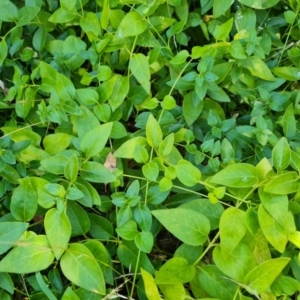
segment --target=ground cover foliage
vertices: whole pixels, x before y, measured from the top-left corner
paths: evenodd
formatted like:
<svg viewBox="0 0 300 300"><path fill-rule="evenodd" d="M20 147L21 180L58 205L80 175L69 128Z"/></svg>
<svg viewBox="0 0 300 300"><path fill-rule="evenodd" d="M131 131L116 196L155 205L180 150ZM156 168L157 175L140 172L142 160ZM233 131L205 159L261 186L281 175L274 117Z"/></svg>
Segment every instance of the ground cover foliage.
<svg viewBox="0 0 300 300"><path fill-rule="evenodd" d="M300 154L299 124L300 104L299 83L300 76L299 21L300 2L296 0L283 1L273 0L202 0L198 1L176 0L32 0L18 1L0 0L0 124L1 130L0 149L0 299L171 299L241 299L299 299L300 283L300 194L299 190Z"/></svg>

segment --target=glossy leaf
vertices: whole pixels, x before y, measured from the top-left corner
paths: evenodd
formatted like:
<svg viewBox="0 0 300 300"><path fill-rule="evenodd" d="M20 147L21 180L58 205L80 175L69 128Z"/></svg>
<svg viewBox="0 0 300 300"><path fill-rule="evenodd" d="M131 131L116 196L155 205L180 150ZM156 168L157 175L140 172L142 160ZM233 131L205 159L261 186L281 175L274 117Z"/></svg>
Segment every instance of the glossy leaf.
<svg viewBox="0 0 300 300"><path fill-rule="evenodd" d="M103 274L95 258L92 254L88 248L81 244L73 243L67 250L60 260L60 264L63 274L72 282L78 286L90 291L100 294L104 295L106 290L104 281Z"/></svg>
<svg viewBox="0 0 300 300"><path fill-rule="evenodd" d="M170 259L156 272L155 281L156 284L173 284L189 282L195 276L196 270L194 266L189 265L189 264L186 259L179 257L175 257Z"/></svg>
<svg viewBox="0 0 300 300"><path fill-rule="evenodd" d="M206 240L208 234L210 230L210 225L209 221L205 216L200 213L193 211L189 209L179 208L163 210L151 210L152 214L162 223L164 227L180 240L189 245L202 245Z"/></svg>

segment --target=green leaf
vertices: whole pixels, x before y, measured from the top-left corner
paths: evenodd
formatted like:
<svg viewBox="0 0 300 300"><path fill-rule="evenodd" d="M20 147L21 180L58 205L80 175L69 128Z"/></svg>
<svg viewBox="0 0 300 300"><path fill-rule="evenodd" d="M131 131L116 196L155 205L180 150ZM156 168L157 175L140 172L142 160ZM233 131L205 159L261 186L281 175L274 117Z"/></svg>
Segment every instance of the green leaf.
<svg viewBox="0 0 300 300"><path fill-rule="evenodd" d="M58 8L51 16L48 20L53 23L67 23L71 21L77 16L77 12L76 8L74 8L70 10L66 10L63 8Z"/></svg>
<svg viewBox="0 0 300 300"><path fill-rule="evenodd" d="M278 0L270 0L266 1L262 0L254 0L256 1L248 0L239 0L242 4L250 7L256 9L266 9L274 6L280 1Z"/></svg>
<svg viewBox="0 0 300 300"><path fill-rule="evenodd" d="M257 264L251 249L243 243L239 243L229 254L229 255L225 257L223 256L221 246L215 247L213 253L213 259L217 267L228 276L239 282L242 282L247 274L255 267L257 266Z"/></svg>
<svg viewBox="0 0 300 300"><path fill-rule="evenodd" d="M84 235L89 231L90 227L90 221L88 216L84 209L76 202L74 201L68 201L66 213L71 225L71 235L74 236L80 236ZM68 222L64 220L66 224ZM63 226L67 227L67 224Z"/></svg>
<svg viewBox="0 0 300 300"><path fill-rule="evenodd" d="M79 300L82 298L79 298L75 292L74 292L70 286L68 286L65 291L62 297L62 300Z"/></svg>
<svg viewBox="0 0 300 300"><path fill-rule="evenodd" d="M194 277L196 273L196 271L195 266L190 265L187 261L187 260L181 257L173 257L166 262L156 273L155 278L155 283L158 284L170 284L185 283L191 281Z"/></svg>
<svg viewBox="0 0 300 300"><path fill-rule="evenodd" d="M148 120L146 126L146 135L147 141L150 146L154 148L158 148L160 145L162 141L162 132L161 128L159 124L152 114L149 114Z"/></svg>
<svg viewBox="0 0 300 300"><path fill-rule="evenodd" d="M103 217L95 214L88 213L88 216L90 220L90 227L89 232L94 239L104 240L108 240L112 238L114 233L112 223L111 225L110 221Z"/></svg>
<svg viewBox="0 0 300 300"><path fill-rule="evenodd" d="M176 208L172 209L154 210L150 212L162 223L164 227L180 240L189 245L195 245L193 246L202 245L207 239L207 237L210 230L210 224L208 219L202 214L189 209L181 208Z"/></svg>
<svg viewBox="0 0 300 300"><path fill-rule="evenodd" d="M36 192L29 178L25 178L20 181L20 185L14 190L11 201L11 205L10 209L13 216L16 220L23 221L29 221L35 216L38 206L38 201Z"/></svg>
<svg viewBox="0 0 300 300"><path fill-rule="evenodd" d="M292 67L276 67L272 69L272 72L278 77L291 81L296 81L300 79L300 73L298 68Z"/></svg>
<svg viewBox="0 0 300 300"><path fill-rule="evenodd" d="M12 280L10 275L7 273L0 272L0 288L1 288L7 291L8 293L13 294L14 292L14 284Z"/></svg>
<svg viewBox="0 0 300 300"><path fill-rule="evenodd" d="M283 195L296 192L299 190L300 185L299 185L297 173L295 172L289 171L291 172L284 173L276 176L271 179L265 186L265 187L264 191L272 194Z"/></svg>
<svg viewBox="0 0 300 300"><path fill-rule="evenodd" d="M112 111L115 111L123 102L129 91L129 80L128 76L114 75L115 76L111 78L113 85L112 92L110 96L109 97L108 102L110 105L112 109Z"/></svg>
<svg viewBox="0 0 300 300"><path fill-rule="evenodd" d="M81 149L86 155L87 157L91 157L95 156L100 153L105 146L110 135L112 129L113 123L109 122L92 129L84 135L81 139L80 145Z"/></svg>
<svg viewBox="0 0 300 300"><path fill-rule="evenodd" d="M219 172L215 175L209 180L212 183L218 184L230 187L236 187L243 188L252 187L258 183L259 179L257 175L257 171L253 165L242 163L233 164L228 166L224 169Z"/></svg>
<svg viewBox="0 0 300 300"><path fill-rule="evenodd" d="M126 158L130 159L134 158L134 151L137 145L139 145L143 146L147 144L147 141L145 137L139 136L130 139L126 141L114 152L114 156L117 158Z"/></svg>
<svg viewBox="0 0 300 300"><path fill-rule="evenodd" d="M87 106L92 105L94 105L98 103L99 97L98 92L97 94L96 90L89 88L84 88L82 89L77 89L76 92L76 97L80 102L81 103Z"/></svg>
<svg viewBox="0 0 300 300"><path fill-rule="evenodd" d="M137 225L135 221L133 220L129 220L124 224L116 229L117 234L121 237L126 240L134 240L135 236L139 233L137 229Z"/></svg>
<svg viewBox="0 0 300 300"><path fill-rule="evenodd" d="M40 163L42 168L41 169L49 172L55 174L64 174L65 167L67 163L68 160L66 156L60 155L59 154L51 157L48 157L42 160L41 161Z"/></svg>
<svg viewBox="0 0 300 300"><path fill-rule="evenodd" d="M280 171L285 169L289 166L291 157L291 152L289 144L285 137L282 137L276 144L273 149L272 152L272 160L274 165L276 169Z"/></svg>
<svg viewBox="0 0 300 300"><path fill-rule="evenodd" d="M34 19L37 14L40 10L40 8L38 7L25 7L27 6L20 8L18 11L18 23L17 21L18 26L23 26L27 24L33 19Z"/></svg>
<svg viewBox="0 0 300 300"><path fill-rule="evenodd" d="M145 231L149 231L151 227L152 223L152 215L150 209L145 205L140 205L136 207L135 208L133 212L134 219L135 219L141 229ZM149 197L149 193L148 196ZM148 199L149 202L149 198Z"/></svg>
<svg viewBox="0 0 300 300"><path fill-rule="evenodd" d="M76 285L85 289L99 294L104 295L106 291L105 284L102 271L93 255L87 247L81 244L73 243L62 257L60 261L60 265L63 273L66 278Z"/></svg>
<svg viewBox="0 0 300 300"><path fill-rule="evenodd" d="M261 264L248 273L244 280L243 284L247 285L250 290L254 291L259 294L268 290L268 289L276 278L290 261L290 258L285 257L281 257L266 261Z"/></svg>
<svg viewBox="0 0 300 300"><path fill-rule="evenodd" d="M220 219L224 211L224 210L223 206L219 203L213 204L206 200L208 199L200 199L198 200L192 200L180 206L180 207L190 209L196 211L197 211L202 214L209 219L211 227L211 230L219 228L219 225ZM188 196L185 194L183 194L185 199Z"/></svg>
<svg viewBox="0 0 300 300"><path fill-rule="evenodd" d="M258 213L258 217L260 226L265 236L268 241L275 249L281 253L283 253L286 247L286 245L288 241L288 232L269 214L265 209L262 204L259 206Z"/></svg>
<svg viewBox="0 0 300 300"><path fill-rule="evenodd" d="M144 177L151 181L156 181L159 174L159 167L157 163L153 161L152 161L148 163L147 162L144 166L143 164L142 170Z"/></svg>
<svg viewBox="0 0 300 300"><path fill-rule="evenodd" d="M26 230L28 226L28 224L27 223L13 222L0 222L0 254L4 253L13 246L19 240L22 235Z"/></svg>
<svg viewBox="0 0 300 300"><path fill-rule="evenodd" d="M222 15L229 9L233 2L233 0L228 0L224 1L220 0L217 0L213 2L213 14L215 18L216 18Z"/></svg>
<svg viewBox="0 0 300 300"><path fill-rule="evenodd" d="M146 56L140 53L136 54L132 54L134 55L130 58L129 67L130 70L136 79L141 85L143 87L147 94L150 94L150 86L151 88L150 81L150 73L149 64L148 60Z"/></svg>
<svg viewBox="0 0 300 300"><path fill-rule="evenodd" d="M141 15L135 11L131 11L125 15L120 24L117 31L117 36L122 37L136 36L142 33L147 29L147 25L146 21L144 21Z"/></svg>
<svg viewBox="0 0 300 300"><path fill-rule="evenodd" d="M17 21L18 17L18 10L16 6L11 1L7 0L2 0L0 4L0 20L4 21L5 22L12 22Z"/></svg>
<svg viewBox="0 0 300 300"><path fill-rule="evenodd" d="M221 242L220 245L224 259L226 259L229 254L236 248L246 233L247 229L245 222L245 214L242 210L235 208L231 207L226 209L224 213L222 214L220 222L220 238Z"/></svg>
<svg viewBox="0 0 300 300"><path fill-rule="evenodd" d="M193 186L199 182L201 178L201 173L199 169L194 166L189 162L185 160L180 160L176 166L175 165L177 177L184 185L191 187L189 186Z"/></svg>
<svg viewBox="0 0 300 300"><path fill-rule="evenodd" d="M270 70L266 64L259 58L255 56L252 56L243 62L243 67L249 70L253 76L255 76L268 81L275 81L275 77L272 74Z"/></svg>
<svg viewBox="0 0 300 300"><path fill-rule="evenodd" d="M54 155L68 148L71 142L71 140L75 137L71 135L66 133L56 133L54 134L50 134L45 137L43 141L43 143L46 153L47 151L50 155Z"/></svg>
<svg viewBox="0 0 300 300"><path fill-rule="evenodd" d="M209 295L210 296L217 299L224 300L230 300L234 299L234 295L236 294L237 286L235 283L228 279L226 275L222 272L214 265L205 265L200 268L198 275L198 284L203 288L206 293L208 299L210 299Z"/></svg>
<svg viewBox="0 0 300 300"><path fill-rule="evenodd" d="M217 25L214 30L213 33L214 38L218 41L226 41L228 38L230 32L232 28L233 22L233 18L230 18L230 19L221 25Z"/></svg>
<svg viewBox="0 0 300 300"><path fill-rule="evenodd" d="M204 102L202 101L201 101L196 105L194 105L193 96L192 98L192 93L188 93L184 98L182 106L183 111L183 115L186 122L188 126L190 126L197 120L200 115L202 111Z"/></svg>
<svg viewBox="0 0 300 300"><path fill-rule="evenodd" d="M284 134L287 139L291 139L292 138L296 135L297 131L296 127L297 123L295 117L294 109L293 108L293 104L290 104L286 110L285 111L282 121L282 125Z"/></svg>
<svg viewBox="0 0 300 300"><path fill-rule="evenodd" d="M158 289L155 283L154 279L149 272L148 272L142 268L141 269L141 273L144 284L145 289L145 293L147 297L147 299L155 300L159 300L161 299L160 296Z"/></svg>
<svg viewBox="0 0 300 300"><path fill-rule="evenodd" d="M78 159L76 155L75 154L71 156L67 162L64 169L64 174L66 178L72 182L73 182L76 180L78 171L79 170L78 163Z"/></svg>
<svg viewBox="0 0 300 300"><path fill-rule="evenodd" d="M60 212L55 208L48 210L45 216L44 223L47 238L53 250L55 256L58 261L61 256L65 251L69 242L71 235L71 225L69 220L65 212Z"/></svg>
<svg viewBox="0 0 300 300"><path fill-rule="evenodd" d="M138 249L146 253L150 253L153 247L154 241L154 239L152 233L149 231L143 231L137 233L134 238L134 241Z"/></svg>
<svg viewBox="0 0 300 300"><path fill-rule="evenodd" d="M8 47L6 42L5 39L2 39L0 42L0 68L3 64L3 63L5 60L7 56L8 51ZM1 12L1 7L0 10Z"/></svg>
<svg viewBox="0 0 300 300"><path fill-rule="evenodd" d="M120 261L125 267L139 270L139 268L142 268L151 274L154 274L154 268L146 254L147 253L140 252L133 241L125 241L125 240L120 243L118 248L117 251L117 256ZM138 263L138 269L137 267L136 269L137 265Z"/></svg>
<svg viewBox="0 0 300 300"><path fill-rule="evenodd" d="M84 179L91 182L102 183L108 183L112 182L116 180L116 177L104 166L99 163L91 161L88 161L81 166L81 170L80 173L83 179Z"/></svg>
<svg viewBox="0 0 300 300"><path fill-rule="evenodd" d="M38 235L22 241L14 248L1 260L0 265L0 272L4 272L22 274L26 274L43 270L49 267L52 263L54 259L54 256L50 247L48 243L46 236L42 235Z"/></svg>

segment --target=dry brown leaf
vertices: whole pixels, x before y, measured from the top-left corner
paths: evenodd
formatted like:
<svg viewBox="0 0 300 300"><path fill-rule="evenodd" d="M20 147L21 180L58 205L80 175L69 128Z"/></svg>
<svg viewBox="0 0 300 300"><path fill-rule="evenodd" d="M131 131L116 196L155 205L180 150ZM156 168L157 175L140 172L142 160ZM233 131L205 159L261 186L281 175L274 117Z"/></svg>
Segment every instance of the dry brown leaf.
<svg viewBox="0 0 300 300"><path fill-rule="evenodd" d="M110 172L113 172L116 168L116 159L113 155L113 152L111 152L107 155L104 165Z"/></svg>

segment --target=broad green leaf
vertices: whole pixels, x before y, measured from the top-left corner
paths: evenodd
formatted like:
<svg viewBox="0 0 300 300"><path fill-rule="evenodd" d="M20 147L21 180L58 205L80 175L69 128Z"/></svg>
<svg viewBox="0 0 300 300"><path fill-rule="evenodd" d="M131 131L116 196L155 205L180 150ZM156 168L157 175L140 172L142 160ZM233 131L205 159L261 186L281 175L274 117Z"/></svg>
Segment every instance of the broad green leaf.
<svg viewBox="0 0 300 300"><path fill-rule="evenodd" d="M197 120L200 115L202 111L204 102L202 101L200 101L198 105L194 105L193 100L192 93L188 93L184 98L182 106L183 111L183 115L186 122L188 126L190 126Z"/></svg>
<svg viewBox="0 0 300 300"><path fill-rule="evenodd" d="M36 31L33 36L32 44L34 48L38 51L44 50L43 49L45 45L47 33L46 26L42 25L43 26L39 26L39 27Z"/></svg>
<svg viewBox="0 0 300 300"><path fill-rule="evenodd" d="M238 287L237 284L230 280L228 280L227 276L222 272L214 265L205 265L200 268L198 275L198 281L207 294L207 295L212 296L206 298L210 299L212 297L217 299L222 300L230 300L234 299L234 296Z"/></svg>
<svg viewBox="0 0 300 300"><path fill-rule="evenodd" d="M195 264L200 256L203 252L203 246L193 246L183 243L177 248L174 254L174 257L181 257L186 259L189 263L191 265Z"/></svg>
<svg viewBox="0 0 300 300"><path fill-rule="evenodd" d="M136 207L135 208L133 212L134 219L135 219L141 229L145 231L149 231L151 227L152 223L152 215L150 209L145 205L140 205ZM149 197L149 194L148 195ZM148 200L149 202L149 199Z"/></svg>
<svg viewBox="0 0 300 300"><path fill-rule="evenodd" d="M222 15L229 9L233 2L233 0L228 0L224 1L220 0L217 0L213 2L213 14L215 18L216 18Z"/></svg>
<svg viewBox="0 0 300 300"><path fill-rule="evenodd" d="M21 179L20 185L14 190L11 201L10 209L13 216L16 220L21 221L30 221L35 215L38 207L38 203L37 194L29 178Z"/></svg>
<svg viewBox="0 0 300 300"><path fill-rule="evenodd" d="M253 253L254 256L257 263L260 264L265 261L271 259L271 253L269 248L269 244L263 233L261 229L260 229L258 230L257 230L254 236L255 247Z"/></svg>
<svg viewBox="0 0 300 300"><path fill-rule="evenodd" d="M242 163L233 164L228 166L224 169L219 172L215 175L209 180L212 183L218 184L226 186L236 188L234 187L242 188L253 187L258 183L259 179L257 175L257 171L253 165Z"/></svg>
<svg viewBox="0 0 300 300"><path fill-rule="evenodd" d="M155 283L154 279L151 274L142 268L141 269L141 273L144 284L145 289L145 293L147 297L147 299L152 300L159 300L161 299L160 296L158 289Z"/></svg>
<svg viewBox="0 0 300 300"><path fill-rule="evenodd" d="M218 228L219 226L220 219L224 211L224 210L223 206L219 203L213 204L206 200L208 199L198 199L196 200L192 200L180 206L180 207L190 209L194 211L197 211L202 214L209 219L211 227L212 230ZM185 199L186 197L187 199L187 194L183 194Z"/></svg>
<svg viewBox="0 0 300 300"><path fill-rule="evenodd" d="M258 215L259 223L264 234L269 243L278 251L281 253L283 253L286 247L286 245L288 241L288 234L287 230L282 227L265 209L262 204L259 207L258 211Z"/></svg>
<svg viewBox="0 0 300 300"><path fill-rule="evenodd" d="M88 161L81 166L81 170L80 173L83 179L84 179L91 182L102 183L108 183L112 182L116 180L116 177L104 166L99 163L91 161Z"/></svg>
<svg viewBox="0 0 300 300"><path fill-rule="evenodd" d="M88 12L85 16L80 19L80 25L82 29L87 35L90 39L95 39L89 34L91 33L96 37L98 37L101 33L101 28L99 23L99 19L98 19L96 14L92 12ZM102 16L101 19L102 21Z"/></svg>
<svg viewBox="0 0 300 300"><path fill-rule="evenodd" d="M291 172L283 173L272 178L271 179L265 186L265 187L264 191L273 194L281 195L285 195L291 193L293 193L299 190L299 186L298 177L296 172L290 171Z"/></svg>
<svg viewBox="0 0 300 300"><path fill-rule="evenodd" d="M288 220L288 212L289 200L287 195L277 195L265 192L263 188L259 188L259 197L261 201L262 204L266 210L283 228L287 228Z"/></svg>
<svg viewBox="0 0 300 300"><path fill-rule="evenodd" d="M117 256L120 261L125 267L135 269L136 271L137 263L139 264L137 269L142 268L151 274L154 274L155 269L154 268L146 254L147 253L140 252L133 241L127 241L123 240L121 244L120 242L117 251Z"/></svg>
<svg viewBox="0 0 300 300"><path fill-rule="evenodd" d="M190 265L187 261L187 260L181 257L173 257L166 262L156 273L155 278L155 283L158 284L172 284L185 283L191 281L194 277L196 273L196 271L195 266Z"/></svg>
<svg viewBox="0 0 300 300"><path fill-rule="evenodd" d="M296 127L297 123L295 117L293 106L291 103L285 111L282 122L283 132L287 139L291 139L292 138L296 135L297 131Z"/></svg>
<svg viewBox="0 0 300 300"><path fill-rule="evenodd" d="M243 67L249 70L253 76L269 81L275 81L275 77L272 74L270 70L266 64L259 58L255 56L251 56L243 63Z"/></svg>
<svg viewBox="0 0 300 300"><path fill-rule="evenodd" d="M56 133L54 134L50 134L45 137L43 141L43 143L46 153L47 151L50 155L54 155L68 148L71 142L71 140L75 137L71 135L66 133Z"/></svg>
<svg viewBox="0 0 300 300"><path fill-rule="evenodd" d="M213 253L213 259L217 267L228 276L239 282L242 282L247 274L255 267L257 266L257 264L251 249L247 245L243 243L239 243L235 249L231 251L229 255L225 257L223 256L221 247L219 246L215 247Z"/></svg>
<svg viewBox="0 0 300 300"><path fill-rule="evenodd" d="M292 67L276 67L272 69L272 72L278 77L291 81L298 81L300 78L300 72L298 68Z"/></svg>
<svg viewBox="0 0 300 300"><path fill-rule="evenodd" d="M152 233L149 231L143 231L137 233L134 238L134 241L138 249L146 253L150 253L153 247L154 241L154 239Z"/></svg>
<svg viewBox="0 0 300 300"><path fill-rule="evenodd" d="M226 259L230 254L238 245L246 233L247 229L245 222L245 214L242 210L232 207L228 208L222 215L220 221L220 238L221 242L220 245L224 259Z"/></svg>
<svg viewBox="0 0 300 300"><path fill-rule="evenodd" d="M112 111L114 111L121 105L128 94L129 90L129 80L128 76L122 76L117 74L112 77L113 86L111 95L109 97L108 102L110 105L112 109Z"/></svg>
<svg viewBox="0 0 300 300"><path fill-rule="evenodd" d="M75 7L74 8L70 10L66 10L62 8L58 8L51 16L48 20L53 23L67 23L73 20L77 15L77 11Z"/></svg>
<svg viewBox="0 0 300 300"><path fill-rule="evenodd" d="M46 158L40 161L41 167L39 168L50 173L55 174L64 174L64 170L66 165L68 161L68 158L65 156L58 154L57 155Z"/></svg>
<svg viewBox="0 0 300 300"><path fill-rule="evenodd" d="M17 128L19 127L1 127L1 129L5 134L10 136L11 139L15 142L27 141L31 141L32 145L36 146L40 146L41 138L41 136L32 130L25 127Z"/></svg>
<svg viewBox="0 0 300 300"><path fill-rule="evenodd" d="M143 87L147 94L150 94L150 86L151 88L150 81L150 72L148 60L146 56L141 53L136 53L138 54L132 54L134 55L130 58L129 67L130 70L136 79L141 85Z"/></svg>
<svg viewBox="0 0 300 300"><path fill-rule="evenodd" d="M106 293L105 284L102 271L97 262L95 258L87 247L81 244L75 243L70 245L70 246L62 257L60 261L60 265L63 273L65 277L78 286L90 291L103 295Z"/></svg>
<svg viewBox="0 0 300 300"><path fill-rule="evenodd" d="M169 155L173 148L174 144L174 133L172 133L165 137L165 138L162 142L159 147L159 153L164 156Z"/></svg>
<svg viewBox="0 0 300 300"><path fill-rule="evenodd" d="M83 106L79 108L81 111L80 115L71 115L70 119L72 124L73 124L73 131L78 134L79 137L81 137L91 130L99 126L99 122L95 115L87 108Z"/></svg>
<svg viewBox="0 0 300 300"><path fill-rule="evenodd" d="M70 286L68 286L65 291L62 297L62 300L79 300L82 298L79 298L75 292L74 292Z"/></svg>
<svg viewBox="0 0 300 300"><path fill-rule="evenodd" d="M100 153L105 146L110 135L112 129L113 123L109 122L92 129L84 135L81 139L80 145L81 149L86 155L87 157L91 157L95 156Z"/></svg>
<svg viewBox="0 0 300 300"><path fill-rule="evenodd" d="M71 235L74 236L83 236L89 231L90 227L90 221L86 212L77 202L73 201L68 201L66 213L71 225ZM68 224L66 223L68 222L64 220L65 222L63 223ZM67 227L67 225L63 226Z"/></svg>
<svg viewBox="0 0 300 300"><path fill-rule="evenodd" d="M94 239L104 240L108 240L112 238L114 233L112 225L108 219L96 214L88 213L88 216L90 220L90 227L89 232Z"/></svg>
<svg viewBox="0 0 300 300"><path fill-rule="evenodd" d="M152 114L149 114L148 120L146 126L146 135L147 141L150 146L154 148L158 148L160 145L162 141L162 131L160 126L157 120L156 120Z"/></svg>
<svg viewBox="0 0 300 300"><path fill-rule="evenodd" d="M184 185L191 187L189 186L193 186L199 182L201 178L201 173L199 169L191 164L191 163L185 160L180 160L176 166L175 165L177 177Z"/></svg>
<svg viewBox="0 0 300 300"><path fill-rule="evenodd" d="M183 284L161 284L160 283L159 288L162 293L164 297L164 299L169 299L180 300L185 298L186 297L186 293L185 288Z"/></svg>
<svg viewBox="0 0 300 300"><path fill-rule="evenodd" d="M0 275L0 288L7 291L8 293L13 294L14 292L14 284L12 280L10 275L7 273L1 272ZM11 299L10 297L9 299Z"/></svg>
<svg viewBox="0 0 300 300"><path fill-rule="evenodd" d="M4 164L4 166L1 172L0 173L2 177L10 183L14 184L18 184L18 183L20 176L16 169L11 166L7 164Z"/></svg>
<svg viewBox="0 0 300 300"><path fill-rule="evenodd" d="M64 174L66 178L72 182L73 182L76 180L78 171L79 170L78 163L78 159L76 155L74 153L68 160L65 166L64 170Z"/></svg>
<svg viewBox="0 0 300 300"><path fill-rule="evenodd" d="M7 56L8 51L8 47L6 42L5 39L2 39L0 42L0 67L1 67L3 63ZM1 7L0 10L1 12Z"/></svg>
<svg viewBox="0 0 300 300"><path fill-rule="evenodd" d="M273 149L272 152L272 160L274 165L277 170L281 171L285 169L289 166L291 157L291 152L289 144L285 137L282 137L276 144Z"/></svg>
<svg viewBox="0 0 300 300"><path fill-rule="evenodd" d="M270 0L266 1L262 0L254 0L256 1L250 0L239 0L242 4L250 7L256 9L266 9L274 6L280 1L278 0Z"/></svg>
<svg viewBox="0 0 300 300"><path fill-rule="evenodd" d="M156 181L159 174L159 167L157 163L153 161L150 162L145 164L142 168L143 176L144 174L145 178L151 181Z"/></svg>
<svg viewBox="0 0 300 300"><path fill-rule="evenodd" d="M101 205L101 200L99 194L99 192L88 182L80 177L77 177L77 178L74 184L78 190L79 189L84 195L84 197L80 199L77 200L78 202L87 207L92 207L92 205Z"/></svg>
<svg viewBox="0 0 300 300"><path fill-rule="evenodd" d="M20 238L25 231L27 229L28 225L27 223L13 222L0 222L0 254L4 253L13 246L15 245L15 244Z"/></svg>
<svg viewBox="0 0 300 300"><path fill-rule="evenodd" d="M126 158L131 159L129 158L134 158L134 152L135 148L137 145L141 145L143 146L147 144L147 141L145 137L139 136L130 139L126 141L114 152L114 156L117 158Z"/></svg>
<svg viewBox="0 0 300 300"><path fill-rule="evenodd" d="M232 28L233 22L233 18L230 18L229 20L224 23L220 25L216 25L216 26L214 29L213 34L214 38L218 41L226 41L228 38L230 32Z"/></svg>
<svg viewBox="0 0 300 300"><path fill-rule="evenodd" d="M117 33L118 37L123 37L136 36L144 32L147 28L147 22L143 20L142 16L137 12L135 11L130 11L129 13L125 14L125 16L122 20L118 28Z"/></svg>
<svg viewBox="0 0 300 300"><path fill-rule="evenodd" d="M27 6L20 8L18 11L18 26L23 26L27 24L33 19L34 19L37 14L40 10L40 8L38 7L25 7Z"/></svg>
<svg viewBox="0 0 300 300"><path fill-rule="evenodd" d="M137 229L137 225L135 221L134 220L130 220L121 226L116 228L116 231L120 237L126 240L134 240L135 236L139 233Z"/></svg>
<svg viewBox="0 0 300 300"><path fill-rule="evenodd" d="M296 248L300 248L300 233L299 231L295 231L295 232L290 233L288 238L290 242L294 244L296 246L298 247Z"/></svg>
<svg viewBox="0 0 300 300"><path fill-rule="evenodd" d="M5 22L12 22L17 21L18 17L18 9L14 3L8 0L2 0L0 3L0 20L4 21Z"/></svg>
<svg viewBox="0 0 300 300"><path fill-rule="evenodd" d="M286 265L290 262L290 258L286 257L281 257L266 261L261 264L248 273L243 282L250 290L254 291L259 294L268 290L268 289L276 278L282 271Z"/></svg>
<svg viewBox="0 0 300 300"><path fill-rule="evenodd" d="M76 92L76 97L80 102L81 103L87 106L92 105L94 105L98 103L99 97L98 92L97 94L96 90L89 88L84 88L82 89L77 89Z"/></svg>
<svg viewBox="0 0 300 300"><path fill-rule="evenodd" d="M48 210L45 216L44 223L47 238L53 250L55 256L58 261L61 256L65 251L71 236L71 225L69 220L65 212L60 212L55 208Z"/></svg>
<svg viewBox="0 0 300 300"><path fill-rule="evenodd" d="M210 230L210 224L208 219L202 214L189 209L181 208L176 208L172 209L155 210L151 211L154 216L162 223L164 227L180 240L189 245L195 245L193 246L202 245L206 241Z"/></svg>
<svg viewBox="0 0 300 300"><path fill-rule="evenodd" d="M48 243L46 236L42 235L37 235L17 243L16 247L11 250L0 262L0 272L4 272L22 274L26 274L43 270L47 268L53 263L54 257L52 250Z"/></svg>

